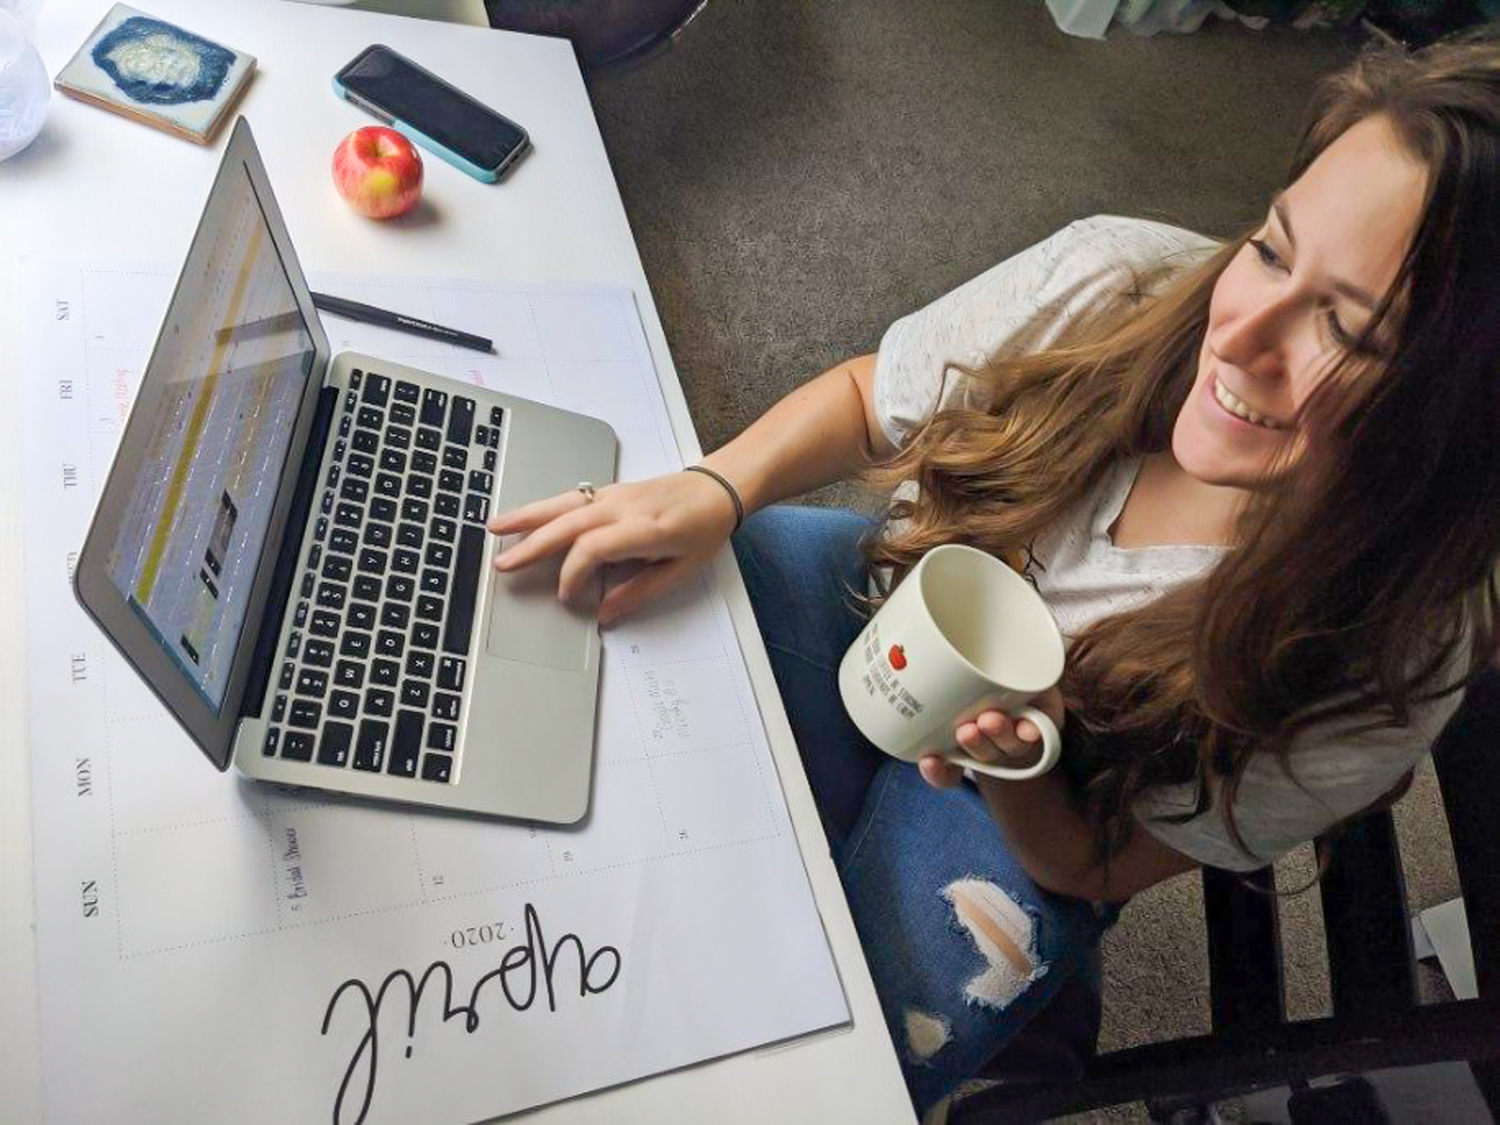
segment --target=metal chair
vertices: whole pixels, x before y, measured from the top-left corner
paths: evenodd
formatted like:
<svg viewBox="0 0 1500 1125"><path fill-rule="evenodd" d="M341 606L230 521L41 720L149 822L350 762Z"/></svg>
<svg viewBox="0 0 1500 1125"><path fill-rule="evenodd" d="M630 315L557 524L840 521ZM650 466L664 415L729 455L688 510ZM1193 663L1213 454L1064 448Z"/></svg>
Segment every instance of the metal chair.
<svg viewBox="0 0 1500 1125"><path fill-rule="evenodd" d="M1075 1078L1039 1082L1010 1080L957 1102L950 1120L956 1125L1033 1121L1141 1099L1159 1107L1207 1102L1264 1087L1286 1085L1305 1091L1310 1078L1445 1061L1467 1060L1492 1114L1500 1119L1500 817L1495 816L1500 784L1500 674L1493 667L1470 691L1432 750L1464 897L1477 976L1479 998L1424 1005L1417 1002L1410 924L1393 820L1388 809L1367 815L1331 839L1320 838L1316 847L1329 863L1320 885L1327 940L1333 1015L1319 1020L1287 1021L1283 1000L1280 945L1270 867L1245 877L1210 868L1202 872L1210 958L1211 1034L1130 1048L1084 1059Z"/></svg>

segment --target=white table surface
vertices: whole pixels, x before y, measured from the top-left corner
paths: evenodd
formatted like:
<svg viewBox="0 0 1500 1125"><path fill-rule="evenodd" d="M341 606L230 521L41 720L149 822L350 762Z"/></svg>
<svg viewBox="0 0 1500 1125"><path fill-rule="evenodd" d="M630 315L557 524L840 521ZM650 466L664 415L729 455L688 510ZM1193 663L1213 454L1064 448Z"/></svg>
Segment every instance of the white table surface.
<svg viewBox="0 0 1500 1125"><path fill-rule="evenodd" d="M255 0L194 4L187 0L150 0L149 11L257 56L258 72L238 109L249 117L305 269L532 281L561 280L620 283L633 288L684 459L701 453L572 48L562 41L459 26L485 23L480 0L364 0L360 10ZM852 1027L660 1076L535 1111L539 1121L909 1122L913 1119L892 1048L741 581L727 550L716 565L745 653L813 888L853 1013ZM0 165L0 380L19 383L17 264L24 254L74 254L181 263L229 130L206 149L54 94L45 130L29 149ZM370 120L332 94L328 80L360 47L379 41L393 44L526 125L536 146L505 184L487 187L431 160L424 196L432 208L419 223L379 225L355 216L333 192L327 164L339 137ZM0 412L0 628L8 642L0 653L0 1041L0 1114L9 1125L41 1121L22 578L20 417L14 410ZM110 6L110 0L56 0L42 7L36 40L54 75ZM395 9L435 18L415 20L387 14Z"/></svg>

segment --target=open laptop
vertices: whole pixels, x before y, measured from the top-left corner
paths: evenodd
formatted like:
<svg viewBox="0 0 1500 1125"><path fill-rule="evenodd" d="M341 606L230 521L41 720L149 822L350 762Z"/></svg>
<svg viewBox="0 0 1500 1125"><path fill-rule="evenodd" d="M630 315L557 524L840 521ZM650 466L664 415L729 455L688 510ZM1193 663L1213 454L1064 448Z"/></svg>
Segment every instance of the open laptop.
<svg viewBox="0 0 1500 1125"><path fill-rule="evenodd" d="M234 765L250 777L403 802L560 823L578 821L589 807L600 644L593 616L566 608L555 597L559 561L505 576L488 564L497 545L483 525L490 513L614 477L617 438L602 421L350 352L332 357L247 122L236 124L143 377L75 572L76 593L85 608L218 768Z"/></svg>

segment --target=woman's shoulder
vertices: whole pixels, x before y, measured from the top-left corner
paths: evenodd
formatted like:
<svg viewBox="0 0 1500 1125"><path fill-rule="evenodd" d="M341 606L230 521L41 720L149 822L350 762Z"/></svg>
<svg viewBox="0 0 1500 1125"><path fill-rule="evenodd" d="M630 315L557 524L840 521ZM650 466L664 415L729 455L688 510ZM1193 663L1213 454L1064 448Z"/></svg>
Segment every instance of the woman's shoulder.
<svg viewBox="0 0 1500 1125"><path fill-rule="evenodd" d="M1182 227L1151 219L1100 213L1075 220L1043 243L1052 251L1050 256L1060 265L1069 264L1086 269L1090 267L1126 265L1138 269L1173 263L1180 258L1184 265L1219 248L1220 242L1208 236Z"/></svg>

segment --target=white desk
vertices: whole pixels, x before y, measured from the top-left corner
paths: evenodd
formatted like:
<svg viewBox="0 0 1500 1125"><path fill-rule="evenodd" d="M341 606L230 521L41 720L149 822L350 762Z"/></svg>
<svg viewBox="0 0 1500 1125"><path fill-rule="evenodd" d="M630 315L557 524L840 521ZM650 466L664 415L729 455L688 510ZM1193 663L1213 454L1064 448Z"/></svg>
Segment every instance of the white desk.
<svg viewBox="0 0 1500 1125"><path fill-rule="evenodd" d="M183 0L151 0L149 10L257 55L260 69L239 109L250 118L305 268L396 274L614 282L634 289L684 459L701 453L572 50L563 42L359 11L248 0L206 7ZM799 840L854 1017L852 1028L704 1065L541 1109L534 1116L542 1121L912 1121L909 1102L738 572L726 552L717 567L745 651ZM25 254L78 254L177 262L189 242L228 129L206 150L54 94L47 127L30 149L0 166L0 368L11 387L18 381L17 262ZM332 95L328 79L357 50L375 40L393 43L420 57L442 59L445 75L528 126L537 148L503 187L484 187L435 163L424 195L436 212L425 224L381 226L358 218L337 200L327 166L338 138L368 120ZM0 626L11 643L0 654L0 1039L0 1105L9 1124L40 1121L40 1097L22 590L20 420L15 410L0 413ZM83 0L43 8L37 39L50 73L56 73L108 7L108 0ZM479 0L410 0L426 14L483 20Z"/></svg>

